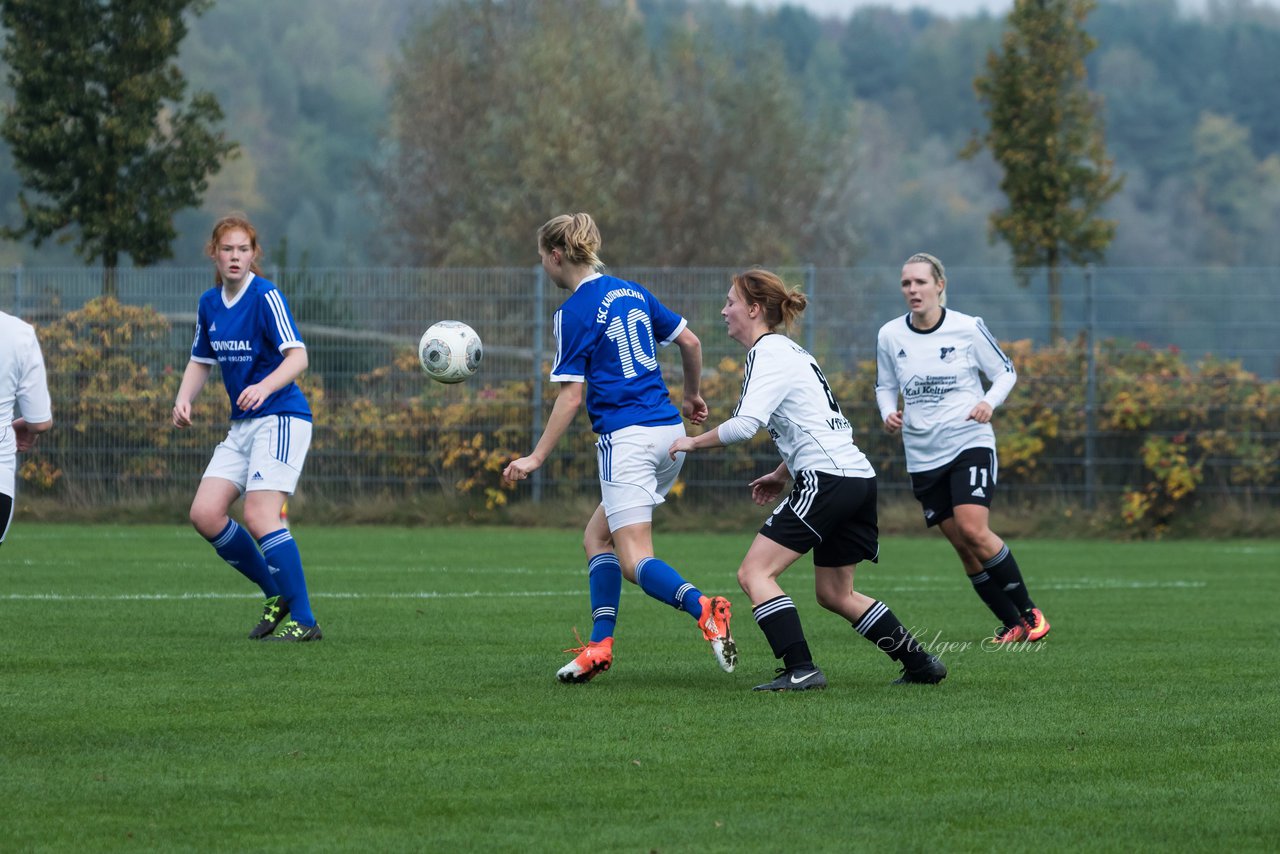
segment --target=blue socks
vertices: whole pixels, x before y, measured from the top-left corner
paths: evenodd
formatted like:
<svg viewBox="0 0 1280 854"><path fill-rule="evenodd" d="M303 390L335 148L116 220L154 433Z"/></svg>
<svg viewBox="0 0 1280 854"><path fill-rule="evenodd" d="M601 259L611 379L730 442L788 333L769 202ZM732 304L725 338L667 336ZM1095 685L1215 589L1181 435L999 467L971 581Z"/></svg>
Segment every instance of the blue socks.
<svg viewBox="0 0 1280 854"><path fill-rule="evenodd" d="M602 553L589 560L589 586L593 625L590 642L598 642L613 636L616 627L617 609L619 604L622 584L622 574L620 564L616 555L612 553Z"/></svg>
<svg viewBox="0 0 1280 854"><path fill-rule="evenodd" d="M269 570L265 559L253 537L233 519L229 519L227 526L215 537L209 540L218 555L260 588L268 599L281 594L281 590L276 579Z"/></svg>
<svg viewBox="0 0 1280 854"><path fill-rule="evenodd" d="M288 528L283 528L260 538L259 543L269 571L274 575L280 588L280 593L288 605L292 619L304 626L315 626L316 622L310 606L300 553Z"/></svg>
<svg viewBox="0 0 1280 854"><path fill-rule="evenodd" d="M647 557L638 562L636 569L636 582L646 594L675 608L686 611L696 619L702 616L700 600L702 593L696 587L685 580L672 567L656 557Z"/></svg>

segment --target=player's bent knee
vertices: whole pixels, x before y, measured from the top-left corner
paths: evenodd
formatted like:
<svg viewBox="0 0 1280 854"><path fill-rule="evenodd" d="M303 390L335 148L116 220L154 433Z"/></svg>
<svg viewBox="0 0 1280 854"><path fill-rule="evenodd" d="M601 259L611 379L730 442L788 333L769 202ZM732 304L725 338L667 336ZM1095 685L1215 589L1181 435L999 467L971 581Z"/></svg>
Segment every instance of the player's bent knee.
<svg viewBox="0 0 1280 854"><path fill-rule="evenodd" d="M229 517L223 512L193 505L189 514L189 518L195 530L207 539L215 537L225 528Z"/></svg>
<svg viewBox="0 0 1280 854"><path fill-rule="evenodd" d="M740 587L749 597L754 598L753 590L771 579L770 573L764 568L744 566L738 570L737 579Z"/></svg>

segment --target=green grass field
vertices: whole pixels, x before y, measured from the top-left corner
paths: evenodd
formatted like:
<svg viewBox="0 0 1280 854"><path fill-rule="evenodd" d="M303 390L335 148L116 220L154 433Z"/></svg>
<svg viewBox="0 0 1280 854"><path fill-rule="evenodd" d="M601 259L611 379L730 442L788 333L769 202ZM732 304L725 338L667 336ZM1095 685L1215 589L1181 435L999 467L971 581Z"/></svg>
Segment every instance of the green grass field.
<svg viewBox="0 0 1280 854"><path fill-rule="evenodd" d="M735 674L720 672L690 618L624 587L614 668L586 686L561 685L553 679L577 628L590 632L584 568L575 531L295 527L325 641L305 646L246 641L261 600L193 531L178 527L61 526L18 522L0 553L0 850L715 851L1274 850L1280 837L1280 635L1275 618L1280 582L1280 541L1114 543L1023 540L1013 544L1034 595L1055 627L1041 645L996 651L979 643L994 627L942 539L887 539L881 564L862 568L858 589L883 599L945 658L952 673L940 686L892 686L897 667L812 598L812 566L797 565L781 581L796 601L829 690L791 695L751 693L776 666L734 578L750 535L658 534L658 551L705 591L730 595L741 659Z"/></svg>

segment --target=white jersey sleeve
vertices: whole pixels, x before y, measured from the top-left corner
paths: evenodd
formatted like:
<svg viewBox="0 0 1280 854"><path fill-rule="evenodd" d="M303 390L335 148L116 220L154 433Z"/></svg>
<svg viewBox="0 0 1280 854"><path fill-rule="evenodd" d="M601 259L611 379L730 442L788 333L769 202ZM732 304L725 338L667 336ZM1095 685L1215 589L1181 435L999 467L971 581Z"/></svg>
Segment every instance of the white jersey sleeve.
<svg viewBox="0 0 1280 854"><path fill-rule="evenodd" d="M52 406L47 384L46 371L39 342L34 327L16 317L0 312L0 426L8 427L19 412L27 422L38 423L52 420Z"/></svg>
<svg viewBox="0 0 1280 854"><path fill-rule="evenodd" d="M809 353L785 336L769 333L756 342L747 355L741 399L733 413L735 419L751 419L765 424L791 474L807 470L849 477L874 477L874 469L853 440L852 430L818 365Z"/></svg>
<svg viewBox="0 0 1280 854"><path fill-rule="evenodd" d="M896 370L891 336L886 333L890 326L887 324L879 331L877 343L877 377L875 390L876 400L882 422L899 409L899 381Z"/></svg>
<svg viewBox="0 0 1280 854"><path fill-rule="evenodd" d="M1000 347L985 325L981 317L974 317L974 351L978 367L991 383L983 398L994 410L1004 402L1016 383L1017 375L1012 362Z"/></svg>

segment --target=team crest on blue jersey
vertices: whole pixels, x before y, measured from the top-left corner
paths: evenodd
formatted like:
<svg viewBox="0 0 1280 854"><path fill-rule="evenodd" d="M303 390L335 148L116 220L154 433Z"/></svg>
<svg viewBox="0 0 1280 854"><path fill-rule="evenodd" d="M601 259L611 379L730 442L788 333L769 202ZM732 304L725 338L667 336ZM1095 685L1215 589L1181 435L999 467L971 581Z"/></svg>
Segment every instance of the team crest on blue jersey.
<svg viewBox="0 0 1280 854"><path fill-rule="evenodd" d="M956 357L956 347L941 347L940 357L943 362L948 363L953 362Z"/></svg>

